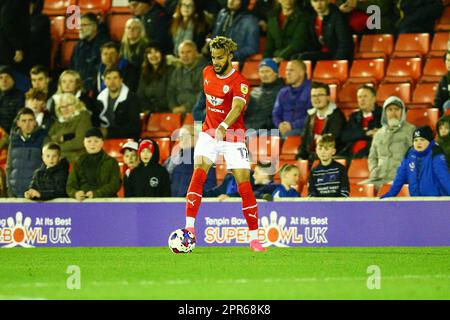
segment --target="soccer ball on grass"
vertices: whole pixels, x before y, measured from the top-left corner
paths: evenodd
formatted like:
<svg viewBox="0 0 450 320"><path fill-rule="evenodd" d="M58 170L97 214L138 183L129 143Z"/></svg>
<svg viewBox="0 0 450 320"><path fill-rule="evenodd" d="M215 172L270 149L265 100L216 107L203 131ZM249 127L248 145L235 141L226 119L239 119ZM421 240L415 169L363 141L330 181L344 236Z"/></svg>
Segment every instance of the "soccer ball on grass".
<svg viewBox="0 0 450 320"><path fill-rule="evenodd" d="M196 241L195 236L189 231L185 229L177 229L169 235L168 243L169 247L173 253L190 253L194 250Z"/></svg>

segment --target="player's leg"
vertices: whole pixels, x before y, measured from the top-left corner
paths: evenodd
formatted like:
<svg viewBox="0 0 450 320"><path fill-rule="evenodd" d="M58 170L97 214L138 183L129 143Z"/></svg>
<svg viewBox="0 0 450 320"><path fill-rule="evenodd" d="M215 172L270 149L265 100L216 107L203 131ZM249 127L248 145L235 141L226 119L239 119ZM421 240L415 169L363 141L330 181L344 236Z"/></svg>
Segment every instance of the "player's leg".
<svg viewBox="0 0 450 320"><path fill-rule="evenodd" d="M249 230L250 238L250 246L253 251L266 251L258 241L258 209L256 199L254 195L250 181L250 169L233 169L232 171L236 181L238 188L238 192L240 193L242 200L242 208L243 214L247 222Z"/></svg>
<svg viewBox="0 0 450 320"><path fill-rule="evenodd" d="M206 134L201 132L194 151L194 170L189 187L188 188L186 198L186 207L185 211L186 217L186 224L185 228L195 234L195 228L194 230L195 221L202 199L203 187L206 180L207 174L212 165L215 161L217 157L216 142L213 138Z"/></svg>

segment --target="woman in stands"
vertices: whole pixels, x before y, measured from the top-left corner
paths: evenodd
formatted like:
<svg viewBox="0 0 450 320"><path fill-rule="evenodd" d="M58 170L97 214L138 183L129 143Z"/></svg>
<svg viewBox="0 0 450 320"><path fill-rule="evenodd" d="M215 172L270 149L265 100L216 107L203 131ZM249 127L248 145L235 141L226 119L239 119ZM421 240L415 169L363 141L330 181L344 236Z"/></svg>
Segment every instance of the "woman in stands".
<svg viewBox="0 0 450 320"><path fill-rule="evenodd" d="M61 148L61 156L66 158L72 165L84 151L84 144L83 144L85 132L93 126L90 119L90 114L83 103L77 97L71 93L54 94L55 108L57 119L52 125L49 131L48 138L49 142L54 142L59 144Z"/></svg>
<svg viewBox="0 0 450 320"><path fill-rule="evenodd" d="M212 17L203 9L203 5L197 0L179 0L172 21L170 30L174 44L174 55L178 57L178 47L184 40L190 40L195 42L199 51L205 44L206 37L211 30L212 22Z"/></svg>
<svg viewBox="0 0 450 320"><path fill-rule="evenodd" d="M141 75L137 94L141 102L143 112L170 112L167 95L168 94L167 89L169 78L173 68L167 64L166 57L161 48L155 43L151 43L145 51L144 60L141 71Z"/></svg>
<svg viewBox="0 0 450 320"><path fill-rule="evenodd" d="M145 30L143 23L137 18L133 16L133 18L128 19L125 25L125 31L122 38L121 42L120 51L120 56L125 59L137 69L139 70L142 65L144 58L144 52L147 47L149 43Z"/></svg>

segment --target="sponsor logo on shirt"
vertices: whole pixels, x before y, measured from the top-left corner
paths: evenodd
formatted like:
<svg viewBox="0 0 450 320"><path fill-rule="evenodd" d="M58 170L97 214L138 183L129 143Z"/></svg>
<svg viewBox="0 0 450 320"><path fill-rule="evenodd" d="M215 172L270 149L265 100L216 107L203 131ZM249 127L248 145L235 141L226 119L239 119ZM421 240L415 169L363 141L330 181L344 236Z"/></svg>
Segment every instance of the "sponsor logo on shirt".
<svg viewBox="0 0 450 320"><path fill-rule="evenodd" d="M224 99L219 98L206 94L207 99L210 104L214 106L218 106L223 104Z"/></svg>

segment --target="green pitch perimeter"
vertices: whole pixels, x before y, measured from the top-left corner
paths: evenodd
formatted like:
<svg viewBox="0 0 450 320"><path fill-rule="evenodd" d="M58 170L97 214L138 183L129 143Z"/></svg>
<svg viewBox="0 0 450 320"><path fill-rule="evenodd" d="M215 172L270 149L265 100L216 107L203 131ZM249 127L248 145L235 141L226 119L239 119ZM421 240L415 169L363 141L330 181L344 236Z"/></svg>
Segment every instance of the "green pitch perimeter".
<svg viewBox="0 0 450 320"><path fill-rule="evenodd" d="M267 253L252 253L246 248L197 248L194 253L186 255L171 254L167 248L104 248L0 249L0 299L40 298L45 299L276 299L450 299L450 248L291 248L270 248ZM79 266L81 273L81 290L69 290L66 285L68 277L67 270L70 265ZM368 268L372 265L379 266L381 273L381 288L369 290L367 286Z"/></svg>

